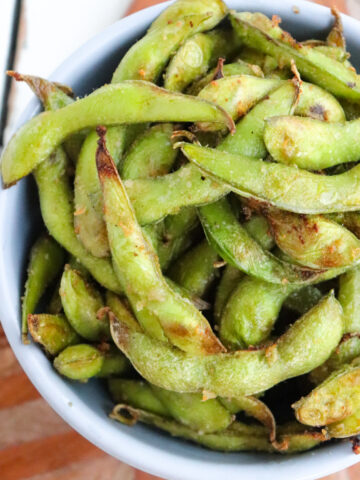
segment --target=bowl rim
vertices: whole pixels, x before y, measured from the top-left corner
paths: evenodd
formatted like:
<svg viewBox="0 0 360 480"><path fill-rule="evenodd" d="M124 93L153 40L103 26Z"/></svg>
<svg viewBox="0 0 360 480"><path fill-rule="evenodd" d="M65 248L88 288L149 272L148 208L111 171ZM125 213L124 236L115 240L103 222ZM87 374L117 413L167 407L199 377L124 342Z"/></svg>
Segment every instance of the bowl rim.
<svg viewBox="0 0 360 480"><path fill-rule="evenodd" d="M240 461L237 466L211 463L210 469L205 460L196 457L185 458L177 453L169 451L164 452L154 445L142 442L119 429L104 428L104 419L96 416L93 410L83 402L79 402L77 396L63 380L49 368L39 372L35 367L39 365L38 348L23 345L20 340L20 324L18 329L12 327L9 318L17 318L18 314L8 295L9 283L6 274L5 259L2 248L0 254L0 316L5 334L14 353L26 374L47 403L74 429L96 446L114 457L134 467L161 477L174 480L194 480L206 476L210 480L218 479L219 475L225 475L227 480L236 480L242 473L247 480L257 480L261 473L263 480L273 480L275 470L278 480L286 480L291 475L294 480L312 480L338 471L357 463L360 459L352 453L350 447L342 448L343 454L332 454L335 446L324 447L321 451L330 450L325 460L318 465L319 450L296 456L296 460L289 465L285 462L277 462L275 457L271 463L275 468L269 468L270 464L242 465ZM87 41L64 61L60 65L49 78L64 81L69 73L84 55L89 56L92 51L98 52L102 45L107 44L119 27L130 34L132 27L139 23L146 25L174 0L141 10L114 23ZM271 8L278 9L280 3L289 7L295 4L298 8L321 14L328 10L326 7L303 0L276 0ZM15 129L39 111L38 101L33 99L22 113ZM0 221L6 224L7 206L9 191L2 188L0 194ZM345 26L359 28L360 22L347 15L342 15ZM268 0L253 0L254 8L260 11L269 6ZM89 428L89 419L105 430L106 436L98 435L101 430ZM240 6L243 0L224 0L228 3L236 3ZM126 448L117 448L118 443L126 443ZM76 413L82 408L82 416Z"/></svg>

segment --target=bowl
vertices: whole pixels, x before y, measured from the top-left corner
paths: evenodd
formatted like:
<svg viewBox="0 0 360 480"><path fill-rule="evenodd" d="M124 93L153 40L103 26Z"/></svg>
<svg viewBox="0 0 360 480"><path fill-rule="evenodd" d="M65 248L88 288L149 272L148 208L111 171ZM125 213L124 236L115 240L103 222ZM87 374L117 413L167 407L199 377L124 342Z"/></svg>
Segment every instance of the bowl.
<svg viewBox="0 0 360 480"><path fill-rule="evenodd" d="M93 380L86 384L73 383L62 378L53 370L51 363L36 345L23 345L20 339L21 312L20 298L22 294L29 249L42 227L36 189L31 177L21 180L14 188L0 191L0 316L6 335L15 354L26 373L39 392L58 414L76 430L91 442L112 456L137 468L170 480L226 479L267 480L311 480L333 473L356 463L359 459L353 454L349 442L325 445L311 452L290 456L248 453L227 453L212 452L141 425L130 428L109 419L107 415L111 408L111 402L101 384ZM120 20L89 41L64 62L50 78L71 85L78 96L86 94L109 80L119 60L128 47L138 39L149 25L169 3L163 3ZM291 31L297 39L312 38L323 38L332 23L332 17L328 8L300 0L227 0L228 7L240 10L260 11L268 15L277 14L283 19L284 28ZM354 65L360 67L360 22L343 15L345 33ZM40 111L38 102L34 99L21 116L18 127ZM298 7L300 13L295 13L294 4Z"/></svg>

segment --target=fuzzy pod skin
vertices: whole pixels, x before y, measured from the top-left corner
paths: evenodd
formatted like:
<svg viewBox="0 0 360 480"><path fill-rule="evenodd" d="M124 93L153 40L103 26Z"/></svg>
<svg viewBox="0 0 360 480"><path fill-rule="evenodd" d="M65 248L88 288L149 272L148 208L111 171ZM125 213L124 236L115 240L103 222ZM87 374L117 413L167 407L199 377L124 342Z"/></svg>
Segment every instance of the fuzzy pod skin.
<svg viewBox="0 0 360 480"><path fill-rule="evenodd" d="M170 288L161 273L158 260L151 246L144 236L138 223L122 182L106 147L102 129L98 128L100 139L96 159L100 182L102 187L108 236L115 270L140 324L151 336L165 342L169 341L180 348L198 355L205 355L223 350L222 345L212 331L210 326L205 318L194 306Z"/></svg>
<svg viewBox="0 0 360 480"><path fill-rule="evenodd" d="M360 333L360 301L359 297L360 285L360 268L358 267L342 275L339 280L339 290L338 299L342 306L344 313L345 333Z"/></svg>
<svg viewBox="0 0 360 480"><path fill-rule="evenodd" d="M233 76L227 76L209 83L204 89L199 92L198 97L216 104L222 107L231 117L234 121L243 116L257 103L272 91L281 86L281 81L276 79L269 79L245 75L237 75ZM217 130L216 126L197 122L197 127L201 130Z"/></svg>
<svg viewBox="0 0 360 480"><path fill-rule="evenodd" d="M147 122L198 121L217 122L220 129L227 125L232 129L232 123L227 114L219 107L203 100L169 92L148 82L133 80L114 85L107 85L98 89L88 96L73 103L59 110L42 113L33 118L17 131L6 147L2 156L2 174L4 183L10 185L29 173L44 160L71 134L84 128L93 127L101 123L108 124L142 123Z"/></svg>
<svg viewBox="0 0 360 480"><path fill-rule="evenodd" d="M360 120L354 120L344 123L325 123L316 119L284 116L269 118L266 122L264 134L264 141L267 149L276 161L289 165L296 165L302 169L319 170L344 163L358 161L360 154L360 149L357 141L360 131ZM309 132L310 132L313 140L309 143Z"/></svg>
<svg viewBox="0 0 360 480"><path fill-rule="evenodd" d="M253 450L267 452L290 453L305 451L313 448L325 440L325 436L317 432L293 432L288 428L284 429L279 438L280 442L283 446L282 450L277 449L270 443L266 429L264 427L256 425L249 425L238 422L234 422L231 426L222 432L208 433L197 432L186 426L171 420L144 410L136 409L124 404L118 404L110 415L110 417L123 423L132 425L138 421L154 426L169 433L173 436L180 437L201 445L212 450L231 452L248 451Z"/></svg>
<svg viewBox="0 0 360 480"><path fill-rule="evenodd" d="M126 357L114 346L110 346L108 349L103 352L104 356L104 360L101 367L100 371L96 375L97 377L102 378L106 378L123 375L127 374L131 369L130 364Z"/></svg>
<svg viewBox="0 0 360 480"><path fill-rule="evenodd" d="M237 124L235 133L233 137L227 136L219 146L219 149L235 154L246 155L258 158L263 158L267 153L267 148L264 142L264 133L266 126L266 119L277 116L284 115L290 115L294 107L294 114L300 116L309 117L323 121L332 122L345 122L345 116L342 108L338 101L330 94L325 90L315 85L303 82L301 86L301 93L298 98L298 102L295 106L294 104L297 97L296 88L292 81L281 82L281 86L270 94L260 102L242 119Z"/></svg>
<svg viewBox="0 0 360 480"><path fill-rule="evenodd" d="M332 220L320 215L312 216L297 215L292 213L272 208L265 208L265 215L269 223L270 228L276 243L281 250L292 258L295 262L308 267L316 269L343 268L356 265L359 261L360 255L360 240L348 230Z"/></svg>
<svg viewBox="0 0 360 480"><path fill-rule="evenodd" d="M349 364L344 365L334 372L322 383L315 388L311 393L294 404L293 407L298 421L304 424L314 426L324 426L341 420L353 414L359 409L360 387L360 357L358 357Z"/></svg>
<svg viewBox="0 0 360 480"><path fill-rule="evenodd" d="M269 78L288 79L292 76L290 68L286 66L280 65L278 61L274 57L265 54L260 51L246 46L242 46L240 53L240 58L244 61L257 66L262 70L265 77Z"/></svg>
<svg viewBox="0 0 360 480"><path fill-rule="evenodd" d="M151 81L156 81L171 57L185 40L196 33L212 29L222 20L227 13L227 6L220 0L178 0L164 11L153 23L145 36L128 50L113 75L112 83L117 83L130 78Z"/></svg>
<svg viewBox="0 0 360 480"><path fill-rule="evenodd" d="M126 324L111 318L111 331L114 342L129 359L136 370L149 382L162 388L179 392L193 393L206 391L219 396L232 398L244 395L253 395L264 391L284 380L307 373L325 362L340 341L343 331L342 308L331 293L302 317L282 336L272 345L256 350L242 350L234 352L203 356L190 355L129 328Z"/></svg>
<svg viewBox="0 0 360 480"><path fill-rule="evenodd" d="M54 368L62 375L73 380L85 381L92 377L96 376L100 372L104 362L104 355L96 348L87 344L79 344L65 348L54 360Z"/></svg>
<svg viewBox="0 0 360 480"><path fill-rule="evenodd" d="M41 344L44 348L46 352L53 356L58 354L66 347L80 342L80 338L68 321L64 315L39 314L33 315L29 314L28 319L29 331L34 341Z"/></svg>
<svg viewBox="0 0 360 480"><path fill-rule="evenodd" d="M182 256L173 264L168 273L171 279L175 281L175 282L199 297L204 295L214 279L215 279L216 271L214 264L219 258L217 253L205 240L187 252Z"/></svg>
<svg viewBox="0 0 360 480"><path fill-rule="evenodd" d="M272 330L284 301L294 288L280 284L273 284L251 277L245 277L235 288L228 301L225 307L221 318L219 335L224 345L232 350L259 345L267 339Z"/></svg>
<svg viewBox="0 0 360 480"><path fill-rule="evenodd" d="M343 173L330 176L323 176L287 165L265 162L261 160L228 153L196 145L182 144L181 149L188 159L202 170L203 174L218 182L244 197L264 201L278 208L287 210L295 213L312 214L360 210L360 165L355 167Z"/></svg>
<svg viewBox="0 0 360 480"><path fill-rule="evenodd" d="M50 237L43 235L36 241L31 250L27 273L27 277L24 295L22 301L22 325L21 329L24 343L26 343L28 328L27 323L29 314L33 314L40 299L48 286L57 276L61 271L64 264L65 258L63 249Z"/></svg>
<svg viewBox="0 0 360 480"><path fill-rule="evenodd" d="M355 358L360 357L360 337L357 335L345 334L336 349L325 363L311 372L309 376L310 380L316 385L320 384L328 378L332 372L340 368L345 364L352 362ZM345 321L346 326L346 318Z"/></svg>
<svg viewBox="0 0 360 480"><path fill-rule="evenodd" d="M313 307L319 302L323 295L323 293L315 286L310 285L302 288L293 292L285 299L284 304L285 307L301 315L305 314L309 310Z"/></svg>
<svg viewBox="0 0 360 480"><path fill-rule="evenodd" d="M102 297L95 287L85 281L77 271L67 267L64 271L61 279L60 292L61 299L64 311L70 323L76 332L84 338L90 341L100 341L109 338L109 322L106 314L100 316L100 312L104 305Z"/></svg>
<svg viewBox="0 0 360 480"><path fill-rule="evenodd" d="M223 65L221 69L220 75L223 75L225 77L232 75L250 75L258 77L263 77L264 75L261 69L256 65L251 64L238 59L236 62ZM200 79L196 81L188 88L187 93L191 95L198 95L200 91L206 87L210 83L214 80L214 76L218 73L218 68L216 67L206 75Z"/></svg>
<svg viewBox="0 0 360 480"><path fill-rule="evenodd" d="M324 88L334 95L354 101L360 100L360 82L356 73L347 68L344 64L333 59L319 51L296 41L289 33L284 31L263 14L259 13L239 12L231 12L230 17L232 25L239 38L243 43L264 53L273 56L284 65L290 66L291 60L294 60L301 75L308 80Z"/></svg>
<svg viewBox="0 0 360 480"><path fill-rule="evenodd" d="M206 235L209 242L222 258L235 267L250 275L268 282L283 285L290 283L298 284L313 283L319 275L319 272L284 262L265 250L252 238L238 221L229 204L225 198L212 204L199 208L199 215Z"/></svg>
<svg viewBox="0 0 360 480"><path fill-rule="evenodd" d="M179 49L171 60L167 68L164 79L164 87L171 91L183 91L193 82L207 73L209 69L215 66L219 58L227 58L233 54L238 47L236 40L232 31L216 29L210 32L199 33L187 39Z"/></svg>

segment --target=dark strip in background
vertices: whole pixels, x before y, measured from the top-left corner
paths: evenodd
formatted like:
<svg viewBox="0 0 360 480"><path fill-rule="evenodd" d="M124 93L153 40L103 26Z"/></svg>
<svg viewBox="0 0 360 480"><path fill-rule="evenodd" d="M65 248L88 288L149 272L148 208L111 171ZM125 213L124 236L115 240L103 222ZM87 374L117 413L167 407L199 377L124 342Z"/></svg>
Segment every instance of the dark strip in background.
<svg viewBox="0 0 360 480"><path fill-rule="evenodd" d="M14 67L14 63L16 51L20 19L20 16L22 0L16 0L12 18L11 35L11 39L7 56L7 62L6 60L5 70L12 70ZM8 112L8 98L10 91L11 81L11 77L6 77L5 81L5 85L3 90L2 97L0 103L1 107L0 118L0 147L3 147L4 132L6 124ZM1 74L5 74L2 71Z"/></svg>

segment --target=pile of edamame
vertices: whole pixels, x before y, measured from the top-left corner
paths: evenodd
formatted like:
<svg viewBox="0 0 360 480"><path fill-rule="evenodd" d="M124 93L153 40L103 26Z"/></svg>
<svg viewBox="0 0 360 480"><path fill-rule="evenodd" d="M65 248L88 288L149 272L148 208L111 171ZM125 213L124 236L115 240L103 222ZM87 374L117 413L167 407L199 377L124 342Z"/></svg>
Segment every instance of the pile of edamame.
<svg viewBox="0 0 360 480"><path fill-rule="evenodd" d="M23 342L38 341L61 376L83 382L94 377L103 379L115 404L111 417L126 424L143 422L208 448L223 451L252 450L283 453L303 452L333 439L353 437L360 433L360 167L360 80L349 59L339 14L333 9L334 26L325 40L311 39L300 43L281 28L279 16L268 18L259 13L229 11L222 0L177 0L161 13L143 37L122 58L110 83L75 101L70 87L10 71L15 80L26 82L42 102L45 110L21 127L8 144L2 156L2 179L8 187L32 172L37 185L43 221L47 230L32 246L22 306Z"/></svg>

